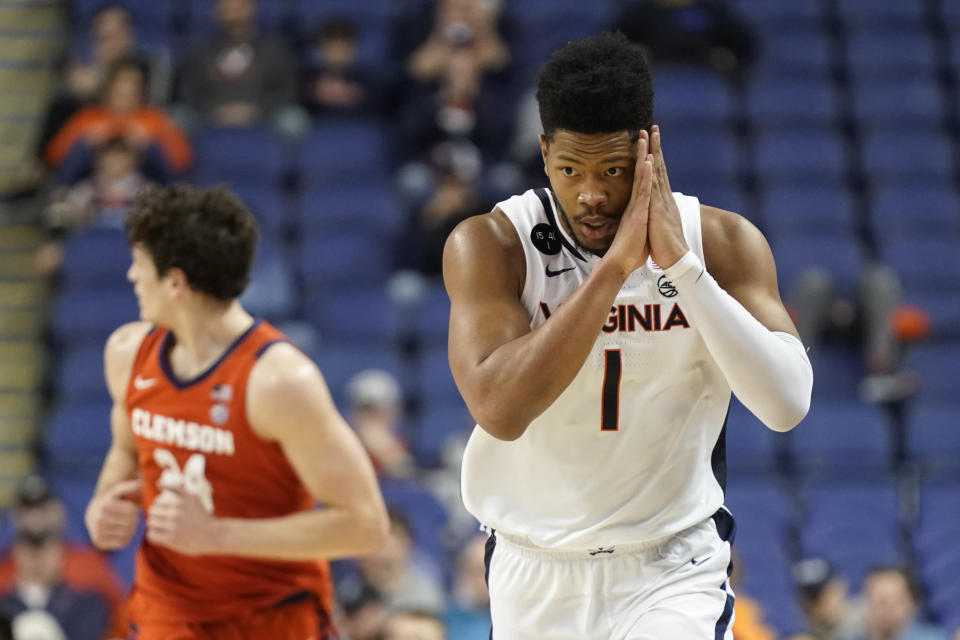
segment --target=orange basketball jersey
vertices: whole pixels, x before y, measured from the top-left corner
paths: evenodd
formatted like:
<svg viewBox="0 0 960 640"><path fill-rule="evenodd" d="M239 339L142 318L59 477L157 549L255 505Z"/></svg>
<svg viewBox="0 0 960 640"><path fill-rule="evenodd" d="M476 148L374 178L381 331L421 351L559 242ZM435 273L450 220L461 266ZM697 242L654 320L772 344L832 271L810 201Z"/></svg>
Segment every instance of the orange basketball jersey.
<svg viewBox="0 0 960 640"><path fill-rule="evenodd" d="M143 481L143 505L145 512L165 486L175 485L198 497L206 509L218 517L245 518L272 518L314 508L314 501L289 464L279 446L258 436L248 423L245 406L247 378L256 361L271 344L286 340L284 334L260 319L242 335L210 369L190 381L176 378L169 364L169 353L175 338L165 329L156 327L146 335L137 354L126 393L126 405L138 452L139 466ZM220 555L188 557L144 540L138 554L129 614L135 622L206 622L235 617L269 607L303 592L315 594L323 614L329 618L332 596L327 562L276 561Z"/></svg>

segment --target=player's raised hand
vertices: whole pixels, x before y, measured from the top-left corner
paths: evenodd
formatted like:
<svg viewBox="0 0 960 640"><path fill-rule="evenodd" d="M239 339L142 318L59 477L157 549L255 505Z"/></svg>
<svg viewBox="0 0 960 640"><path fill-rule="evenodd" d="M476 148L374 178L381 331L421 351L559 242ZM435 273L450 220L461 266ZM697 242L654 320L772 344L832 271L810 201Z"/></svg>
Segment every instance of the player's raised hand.
<svg viewBox="0 0 960 640"><path fill-rule="evenodd" d="M641 131L637 146L637 156L631 196L626 206L613 241L605 256L605 260L609 260L620 267L626 275L630 273L646 262L648 254L648 216L652 188L653 158L648 152L649 144L649 137L646 131Z"/></svg>
<svg viewBox="0 0 960 640"><path fill-rule="evenodd" d="M213 553L216 549L213 532L215 519L203 506L199 498L180 487L164 489L148 509L146 524L146 537L149 542L166 547L186 555L197 555Z"/></svg>
<svg viewBox="0 0 960 640"><path fill-rule="evenodd" d="M653 125L650 139L650 152L653 157L652 191L650 195L649 208L648 237L650 254L655 262L663 268L671 266L689 250L684 236L680 214L672 193L663 155L659 125Z"/></svg>
<svg viewBox="0 0 960 640"><path fill-rule="evenodd" d="M127 545L136 530L140 511L142 480L136 479L119 482L93 499L88 506L85 515L85 523L93 544L98 548L104 550L115 550Z"/></svg>

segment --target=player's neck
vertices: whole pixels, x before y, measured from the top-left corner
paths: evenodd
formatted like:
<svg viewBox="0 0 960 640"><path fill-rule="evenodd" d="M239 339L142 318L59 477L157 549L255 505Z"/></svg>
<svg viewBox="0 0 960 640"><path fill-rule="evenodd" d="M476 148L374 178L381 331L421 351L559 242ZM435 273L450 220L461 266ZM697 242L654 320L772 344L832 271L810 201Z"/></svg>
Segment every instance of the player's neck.
<svg viewBox="0 0 960 640"><path fill-rule="evenodd" d="M253 324L254 319L236 300L226 305L216 305L198 301L196 308L183 311L171 324L169 328L175 340L170 356L171 364L177 376L188 377L201 373L220 358L225 351Z"/></svg>

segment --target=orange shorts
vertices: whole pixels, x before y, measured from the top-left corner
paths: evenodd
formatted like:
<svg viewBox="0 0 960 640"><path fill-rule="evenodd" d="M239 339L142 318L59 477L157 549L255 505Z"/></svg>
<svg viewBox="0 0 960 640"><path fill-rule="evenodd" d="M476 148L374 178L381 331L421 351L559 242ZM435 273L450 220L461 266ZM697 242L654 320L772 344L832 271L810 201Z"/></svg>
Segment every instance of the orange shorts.
<svg viewBox="0 0 960 640"><path fill-rule="evenodd" d="M205 623L153 623L132 625L126 640L260 640L264 639L279 640L336 640L337 634L327 621L322 621L313 599L310 598L252 613L239 618Z"/></svg>

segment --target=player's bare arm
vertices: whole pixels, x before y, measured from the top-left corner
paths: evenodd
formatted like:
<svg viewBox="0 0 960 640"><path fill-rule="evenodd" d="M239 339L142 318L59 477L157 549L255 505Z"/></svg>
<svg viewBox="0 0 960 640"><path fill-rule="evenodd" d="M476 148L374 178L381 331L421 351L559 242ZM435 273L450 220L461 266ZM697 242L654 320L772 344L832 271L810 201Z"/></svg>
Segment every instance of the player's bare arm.
<svg viewBox="0 0 960 640"><path fill-rule="evenodd" d="M452 374L474 418L491 436L508 441L520 437L531 422L550 406L576 376L609 314L609 309L627 276L646 259L647 211L651 186L652 160L647 153L647 136L641 136L631 198L611 247L582 286L553 313L549 321L532 331L520 300L525 274L523 249L509 219L499 210L466 220L453 231L445 247L443 263L444 282L451 301L449 355Z"/></svg>
<svg viewBox="0 0 960 640"><path fill-rule="evenodd" d="M355 435L336 410L320 372L306 356L289 344L277 344L268 349L252 370L247 388L247 408L250 424L261 437L279 444L295 472L322 508L275 518L256 519L218 518L207 513L196 497L181 491L166 491L155 500L148 513L147 536L150 541L190 555L215 553L239 556L285 560L331 559L365 554L377 550L387 538L387 515L371 463Z"/></svg>
<svg viewBox="0 0 960 640"><path fill-rule="evenodd" d="M102 466L94 495L85 512L85 522L92 541L100 549L108 550L126 547L136 529L140 510L140 482L138 478L137 455L125 403L125 397L134 360L143 338L152 326L145 322L132 322L124 325L115 330L108 340L104 351L104 368L107 387L113 401L110 418L111 444Z"/></svg>
<svg viewBox="0 0 960 640"><path fill-rule="evenodd" d="M651 151L654 157L653 186L650 202L650 245L654 261L662 259L667 277L685 297L684 308L692 318L709 350L737 397L769 428L779 431L792 430L808 412L812 387L812 369L794 326L779 297L774 262L768 245L760 233L739 216L708 207L701 222L706 266L675 236L680 214L671 193L659 127L654 125L651 134Z"/></svg>

